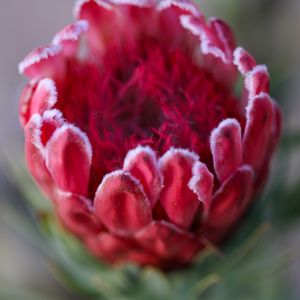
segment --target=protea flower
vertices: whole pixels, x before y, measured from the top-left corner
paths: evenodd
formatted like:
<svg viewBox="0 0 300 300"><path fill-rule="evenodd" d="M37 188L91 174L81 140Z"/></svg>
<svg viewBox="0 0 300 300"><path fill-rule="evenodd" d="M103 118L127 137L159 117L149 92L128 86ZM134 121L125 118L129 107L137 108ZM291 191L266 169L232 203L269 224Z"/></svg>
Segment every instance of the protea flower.
<svg viewBox="0 0 300 300"><path fill-rule="evenodd" d="M219 243L235 226L266 181L271 158L279 138L281 119L279 109L269 96L269 76L265 66L256 64L255 60L246 50L236 47L235 39L228 25L214 18L207 20L193 2L176 0L153 1L149 0L77 0L74 12L77 20L57 34L50 45L35 50L24 59L18 69L30 79L21 97L20 116L26 138L26 158L30 172L44 193L51 199L61 223L82 241L93 254L106 261L113 263L133 261L141 265L152 265L165 269L186 265L209 243ZM240 75L244 80L244 90L237 96L236 87Z"/></svg>

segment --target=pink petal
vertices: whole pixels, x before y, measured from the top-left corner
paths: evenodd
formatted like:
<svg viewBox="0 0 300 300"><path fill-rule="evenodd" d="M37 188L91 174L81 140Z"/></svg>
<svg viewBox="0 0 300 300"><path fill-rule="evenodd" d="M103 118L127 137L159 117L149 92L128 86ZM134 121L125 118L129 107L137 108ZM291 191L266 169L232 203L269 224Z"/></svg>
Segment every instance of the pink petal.
<svg viewBox="0 0 300 300"><path fill-rule="evenodd" d="M28 55L26 57L19 65L19 73L24 74L30 78L53 77L60 77L63 73L63 63L61 58L59 55L63 48L59 45L55 46L54 44L49 46L42 47L34 50Z"/></svg>
<svg viewBox="0 0 300 300"><path fill-rule="evenodd" d="M237 67L241 74L246 75L246 73L250 72L256 65L256 62L254 58L244 49L240 47L239 47L235 49L234 54L234 63Z"/></svg>
<svg viewBox="0 0 300 300"><path fill-rule="evenodd" d="M192 1L182 0L163 0L158 2L157 6L157 10L161 12L163 12L167 10L172 12L173 13L175 13L171 11L177 10L178 14L190 14L194 16L200 16L201 14L198 8Z"/></svg>
<svg viewBox="0 0 300 300"><path fill-rule="evenodd" d="M91 201L81 196L75 194L59 192L56 196L56 210L61 221L64 226L73 233L82 239L86 239L90 236L95 236L101 231L102 227L97 219L94 214L91 207Z"/></svg>
<svg viewBox="0 0 300 300"><path fill-rule="evenodd" d="M88 29L88 22L84 20L80 20L76 22L67 26L55 35L55 36L52 42L55 45L62 45L64 53L69 56L75 55L79 44L80 38Z"/></svg>
<svg viewBox="0 0 300 300"><path fill-rule="evenodd" d="M134 177L139 180L143 187L144 191L151 203L151 207L153 208L158 199L160 193L162 188L163 180L162 175L159 169L155 152L149 147L142 147L140 146L128 152L124 161L123 169L128 172Z"/></svg>
<svg viewBox="0 0 300 300"><path fill-rule="evenodd" d="M163 221L153 221L152 223L143 229L138 232L135 237L139 244L144 247L149 251L156 254L160 257L166 259L171 259L177 256L179 259L183 255L182 250L192 243L196 246L197 244L192 235L170 223Z"/></svg>
<svg viewBox="0 0 300 300"><path fill-rule="evenodd" d="M267 93L267 95L270 91L270 80L268 72L266 66L263 65L259 65L255 67L254 66L253 70L246 74L245 83L246 89L248 90L250 99L251 98L257 96L262 93Z"/></svg>
<svg viewBox="0 0 300 300"><path fill-rule="evenodd" d="M37 85L36 89L32 97L30 105L30 115L37 113L41 115L47 110L50 110L54 106L57 101L57 91L55 82L50 79L47 78L40 80Z"/></svg>
<svg viewBox="0 0 300 300"><path fill-rule="evenodd" d="M159 162L161 171L164 179L164 187L160 196L160 201L170 220L180 227L189 228L193 221L200 204L197 195L189 188L188 184L193 175L192 170L193 166L198 159L196 155L186 150L172 148L161 157Z"/></svg>
<svg viewBox="0 0 300 300"><path fill-rule="evenodd" d="M233 52L234 49L236 45L236 43L234 35L230 27L224 21L214 18L212 18L209 24L215 34L218 38L222 48L225 53L228 60L232 60Z"/></svg>
<svg viewBox="0 0 300 300"><path fill-rule="evenodd" d="M251 167L244 165L242 167L238 168L234 174L226 180L214 195L211 205L211 209L208 217L203 224L202 230L209 239L213 241L217 241L225 235L239 219L248 205L251 198L254 177L254 173Z"/></svg>
<svg viewBox="0 0 300 300"><path fill-rule="evenodd" d="M38 82L36 79L32 80L25 86L23 90L20 98L19 111L20 122L22 127L25 127L31 116L30 113L30 108L31 100L37 86Z"/></svg>
<svg viewBox="0 0 300 300"><path fill-rule="evenodd" d="M273 112L273 105L268 95L266 94L261 94L250 101L247 107L247 118L245 130L243 138L244 159L245 163L252 165L256 172L261 164L267 151L268 146L272 129L274 113Z"/></svg>
<svg viewBox="0 0 300 300"><path fill-rule="evenodd" d="M121 236L128 236L133 234L151 222L151 205L139 182L127 172L121 170L110 173L104 177L95 195L95 204L96 214L104 225L112 232Z"/></svg>
<svg viewBox="0 0 300 300"><path fill-rule="evenodd" d="M46 159L46 164L56 183L61 190L85 196L86 195L88 186L90 169L91 165L92 151L90 143L86 135L78 128L72 125L66 124L56 130L47 144Z"/></svg>
<svg viewBox="0 0 300 300"><path fill-rule="evenodd" d="M238 121L234 119L225 119L219 124L217 128L212 131L210 142L212 155L213 155L214 168L216 173L218 177L221 182L225 180L241 165L242 161L242 148L241 129L240 125Z"/></svg>
<svg viewBox="0 0 300 300"><path fill-rule="evenodd" d="M214 181L214 177L212 173L210 172L205 164L200 162L196 162L193 167L193 176L191 179L188 184L189 188L198 196L198 200L203 203L206 213L207 213L209 209L212 196Z"/></svg>
<svg viewBox="0 0 300 300"><path fill-rule="evenodd" d="M25 155L28 167L32 175L47 197L53 195L53 189L54 183L51 175L46 167L45 162L45 158L44 149L43 145L41 141L41 132L42 120L41 116L36 114L37 115L33 115L25 127Z"/></svg>
<svg viewBox="0 0 300 300"><path fill-rule="evenodd" d="M131 240L117 237L108 233L102 233L97 236L89 238L86 242L86 245L91 252L96 256L112 263L118 263L124 261L132 261L137 263L141 265L150 265L159 266L160 260L156 256L152 254L147 252Z"/></svg>

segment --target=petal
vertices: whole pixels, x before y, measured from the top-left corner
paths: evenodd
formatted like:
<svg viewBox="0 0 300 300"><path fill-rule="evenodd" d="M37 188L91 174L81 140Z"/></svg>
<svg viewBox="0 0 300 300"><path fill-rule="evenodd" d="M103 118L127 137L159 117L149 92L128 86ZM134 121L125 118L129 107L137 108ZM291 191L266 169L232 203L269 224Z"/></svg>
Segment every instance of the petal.
<svg viewBox="0 0 300 300"><path fill-rule="evenodd" d="M50 110L54 106L57 101L57 91L55 82L51 79L47 78L40 80L37 85L36 89L32 97L30 105L30 115L37 113L41 115L47 110Z"/></svg>
<svg viewBox="0 0 300 300"><path fill-rule="evenodd" d="M213 156L214 168L217 175L220 181L222 182L228 178L242 163L242 148L241 129L240 125L238 121L234 119L224 119L212 132L210 141L211 151Z"/></svg>
<svg viewBox="0 0 300 300"><path fill-rule="evenodd" d="M152 218L151 215L151 205L149 200L144 192L140 183L127 172L121 170L110 173L105 176L96 193L94 202L96 214L104 225L112 232L121 236L127 236L131 235L150 223Z"/></svg>
<svg viewBox="0 0 300 300"><path fill-rule="evenodd" d="M92 151L90 143L86 135L78 128L70 124L66 124L55 131L46 146L46 164L57 185L61 190L85 196L87 192L92 155Z"/></svg>
<svg viewBox="0 0 300 300"><path fill-rule="evenodd" d="M20 122L22 127L25 127L31 116L30 113L30 106L31 100L37 86L38 82L38 81L34 79L35 80L31 80L24 88L21 95L19 105L19 114Z"/></svg>
<svg viewBox="0 0 300 300"><path fill-rule="evenodd" d="M185 14L189 13L194 16L201 16L201 14L198 8L192 1L182 0L163 0L158 2L157 9L158 11L162 12L166 10L171 11L177 10L179 14Z"/></svg>
<svg viewBox="0 0 300 300"><path fill-rule="evenodd" d="M91 205L91 201L79 195L74 194L70 193L58 192L56 196L56 210L59 217L63 225L69 230L77 236L83 239L86 239L90 236L95 236L101 231L102 227L100 223L96 218L92 210Z"/></svg>
<svg viewBox="0 0 300 300"><path fill-rule="evenodd" d="M178 260L183 255L182 250L191 244L197 245L196 241L191 234L181 229L170 223L163 221L153 221L152 223L137 233L135 237L139 244L144 247L149 251L155 254L164 259L171 259L178 256Z"/></svg>
<svg viewBox="0 0 300 300"><path fill-rule="evenodd" d="M63 72L63 67L61 58L59 55L63 48L59 45L52 45L38 48L33 51L28 55L26 57L19 65L19 73L24 74L30 78L52 77L57 76L61 76Z"/></svg>
<svg viewBox="0 0 300 300"><path fill-rule="evenodd" d="M150 265L159 266L160 262L159 259L152 254L147 252L131 240L123 238L117 237L108 233L102 233L97 236L89 238L86 242L86 245L91 252L96 256L112 263L116 263L124 261L132 261L137 263L140 265Z"/></svg>
<svg viewBox="0 0 300 300"><path fill-rule="evenodd" d="M188 184L193 175L192 170L193 166L198 159L197 155L187 150L172 148L161 157L159 163L164 180L164 187L160 196L160 201L170 220L180 227L189 228L193 221L200 204L197 195L189 188Z"/></svg>
<svg viewBox="0 0 300 300"><path fill-rule="evenodd" d="M84 20L80 20L76 22L68 25L66 27L56 34L52 42L53 45L61 45L63 46L63 50L66 55L71 56L75 54L78 49L78 45L80 40L80 38L88 29L88 22Z"/></svg>
<svg viewBox="0 0 300 300"><path fill-rule="evenodd" d="M274 114L272 101L267 94L262 94L257 96L250 101L247 107L247 111L246 115L247 119L243 139L243 143L244 159L245 163L252 165L255 171L257 171L260 165L261 165L266 153L271 136L272 126Z"/></svg>
<svg viewBox="0 0 300 300"><path fill-rule="evenodd" d="M240 47L239 47L235 49L234 54L234 63L237 67L241 74L246 75L246 73L250 72L256 66L256 62L254 58L244 49Z"/></svg>
<svg viewBox="0 0 300 300"><path fill-rule="evenodd" d="M210 172L205 164L200 162L196 162L193 167L193 176L189 182L188 187L198 196L198 200L203 203L206 213L207 213L209 209L212 196L214 180L214 175Z"/></svg>
<svg viewBox="0 0 300 300"><path fill-rule="evenodd" d="M248 205L251 198L254 177L254 173L251 167L244 165L242 167L238 168L234 174L226 180L214 195L211 205L211 209L208 217L203 224L202 230L209 239L213 241L217 241L225 235L238 220Z"/></svg>
<svg viewBox="0 0 300 300"><path fill-rule="evenodd" d="M220 44L228 60L232 60L233 55L233 51L236 45L236 43L234 35L230 27L222 20L214 18L211 18L209 24L215 34L218 38Z"/></svg>
<svg viewBox="0 0 300 300"><path fill-rule="evenodd" d="M268 72L266 66L262 65L257 65L259 66L254 67L252 71L251 71L246 74L245 83L246 89L248 90L250 99L253 97L257 96L262 93L267 93L267 95L270 91L270 80Z"/></svg>
<svg viewBox="0 0 300 300"><path fill-rule="evenodd" d="M25 155L28 167L32 175L47 197L48 196L52 197L53 191L54 183L51 175L46 167L45 163L45 159L44 148L41 139L42 131L41 133L42 119L40 115L35 114L31 118L27 124L24 129L25 133Z"/></svg>
<svg viewBox="0 0 300 300"><path fill-rule="evenodd" d="M128 172L134 177L139 180L143 187L144 191L151 203L151 207L153 208L158 199L158 197L161 191L163 182L163 178L161 173L158 167L157 159L154 151L149 147L144 147L138 146L138 147L128 152L124 161L123 169Z"/></svg>

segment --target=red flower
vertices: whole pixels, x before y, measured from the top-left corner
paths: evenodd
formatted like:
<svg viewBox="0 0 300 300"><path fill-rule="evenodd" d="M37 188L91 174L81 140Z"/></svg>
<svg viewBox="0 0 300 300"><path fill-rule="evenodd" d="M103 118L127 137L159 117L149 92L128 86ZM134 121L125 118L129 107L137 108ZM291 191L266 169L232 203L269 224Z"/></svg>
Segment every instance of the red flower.
<svg viewBox="0 0 300 300"><path fill-rule="evenodd" d="M78 0L75 9L76 22L68 26L56 35L51 45L34 50L19 66L21 72L31 79L21 96L20 115L26 137L26 157L31 173L46 195L52 199L58 215L63 225L80 238L94 254L109 262L134 261L142 265L150 264L163 268L175 268L187 263L206 245L202 241L219 242L235 225L266 180L271 157L279 138L281 119L279 109L269 96L269 76L265 66L257 65L253 57L242 48L236 48L235 39L229 27L222 21L212 18L207 22L195 4L189 1L171 0L157 1L145 0ZM244 79L244 90L241 97L234 92L239 73Z"/></svg>

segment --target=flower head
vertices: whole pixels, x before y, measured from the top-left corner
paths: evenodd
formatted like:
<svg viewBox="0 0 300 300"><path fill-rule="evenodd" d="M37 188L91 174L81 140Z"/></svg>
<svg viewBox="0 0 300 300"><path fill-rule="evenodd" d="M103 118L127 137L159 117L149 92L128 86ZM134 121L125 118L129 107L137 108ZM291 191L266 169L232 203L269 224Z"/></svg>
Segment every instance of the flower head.
<svg viewBox="0 0 300 300"><path fill-rule="evenodd" d="M26 157L29 169L39 186L51 200L63 225L81 239L94 254L109 262L133 261L143 265L153 265L163 268L177 267L188 263L205 245L204 241L219 242L232 230L266 180L271 157L279 138L281 119L279 109L269 96L269 76L265 66L257 65L253 57L242 48L237 48L231 30L223 21L212 18L207 21L193 1L167 0L158 1L146 0L77 0L74 12L77 21L60 31L54 38L52 44L35 50L24 59L18 67L30 80L22 94L20 104L20 118L26 134ZM245 80L242 95L236 96L235 89L239 75Z"/></svg>

